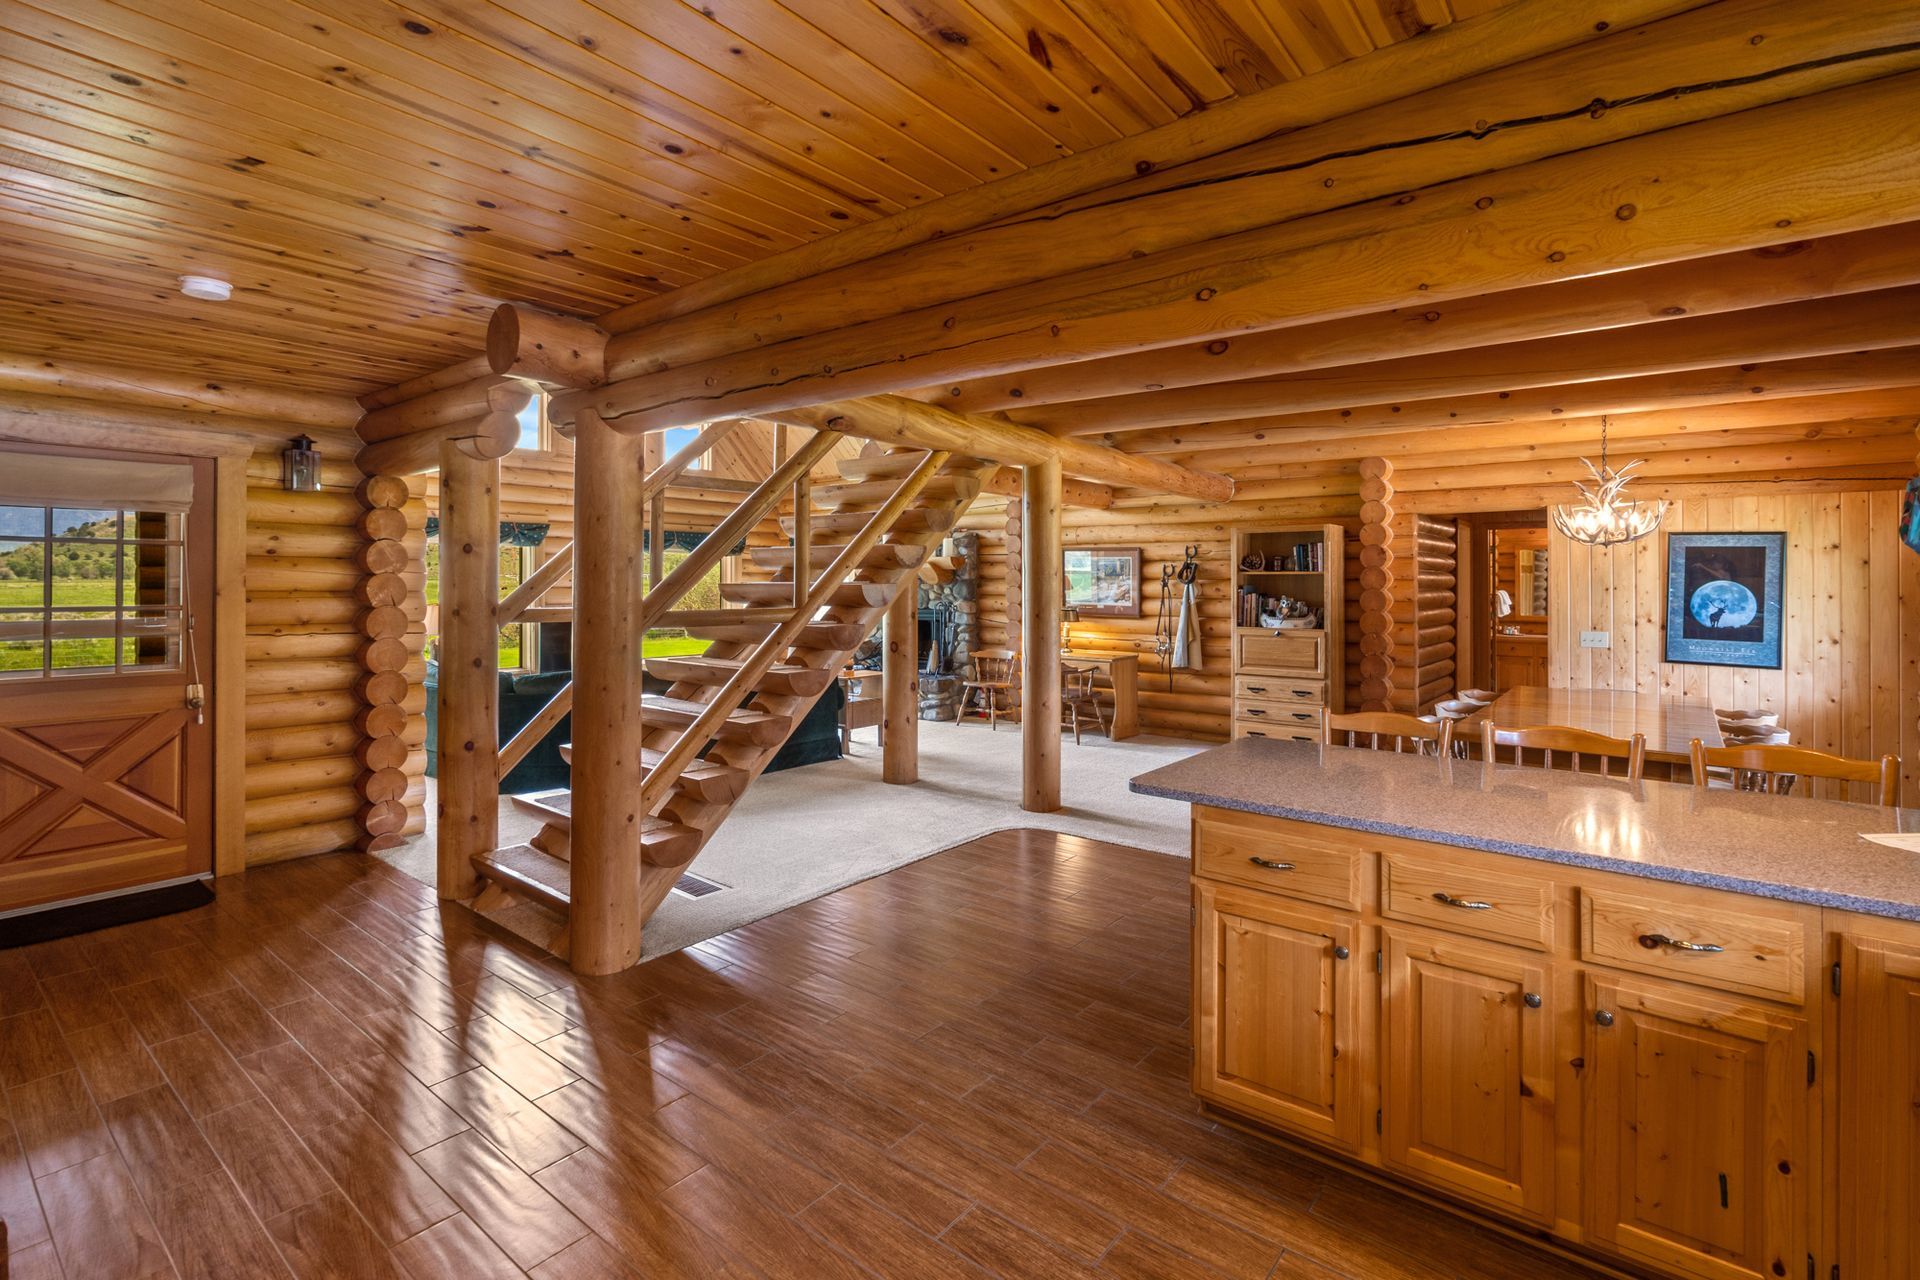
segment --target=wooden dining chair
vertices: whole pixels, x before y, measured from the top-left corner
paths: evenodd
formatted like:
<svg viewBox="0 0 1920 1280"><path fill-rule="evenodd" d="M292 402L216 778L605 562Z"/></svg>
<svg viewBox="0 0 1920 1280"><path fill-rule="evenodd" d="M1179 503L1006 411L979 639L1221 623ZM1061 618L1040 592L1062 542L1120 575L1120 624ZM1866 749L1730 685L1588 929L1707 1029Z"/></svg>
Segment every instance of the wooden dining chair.
<svg viewBox="0 0 1920 1280"><path fill-rule="evenodd" d="M1872 761L1840 756L1805 747L1755 744L1708 747L1698 738L1689 743L1695 787L1707 787L1710 769L1730 769L1736 778L1747 776L1758 778L1754 789L1777 795L1787 792L1795 776L1879 785L1878 804L1887 807L1897 806L1900 770L1899 757L1889 754Z"/></svg>
<svg viewBox="0 0 1920 1280"><path fill-rule="evenodd" d="M1626 779L1635 782L1642 780L1645 763L1645 735L1637 732L1625 740L1571 727L1553 726L1505 728L1488 721L1482 727L1482 745L1485 760L1498 763L1498 746L1513 747L1513 764L1526 765L1527 750L1542 751L1544 767L1554 768L1554 752L1562 752L1569 756L1572 772L1581 772L1582 757L1591 757L1598 761L1601 776L1613 776L1609 760L1624 761Z"/></svg>
<svg viewBox="0 0 1920 1280"><path fill-rule="evenodd" d="M1455 720L1438 717L1430 719L1394 712L1362 712L1325 715L1322 740L1324 744L1442 756L1448 755L1452 745Z"/></svg>
<svg viewBox="0 0 1920 1280"><path fill-rule="evenodd" d="M1083 716L1091 717L1103 734L1107 732L1103 707L1094 685L1095 669L1091 667L1078 667L1062 664L1061 669L1062 726L1071 725L1076 745L1081 743L1081 720Z"/></svg>
<svg viewBox="0 0 1920 1280"><path fill-rule="evenodd" d="M1019 672L1019 653L1010 649L983 649L970 651L972 674L963 681L955 722L959 724L967 712L969 702L978 696L981 704L977 711L989 719L990 728L997 730L997 715L1011 712L1020 681Z"/></svg>

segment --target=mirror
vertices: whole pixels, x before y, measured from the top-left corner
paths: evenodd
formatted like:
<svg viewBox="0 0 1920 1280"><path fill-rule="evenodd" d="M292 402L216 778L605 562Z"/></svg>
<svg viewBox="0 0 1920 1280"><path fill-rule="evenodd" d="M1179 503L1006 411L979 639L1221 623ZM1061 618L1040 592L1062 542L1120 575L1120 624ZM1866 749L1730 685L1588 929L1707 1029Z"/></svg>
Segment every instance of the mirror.
<svg viewBox="0 0 1920 1280"><path fill-rule="evenodd" d="M1531 617L1545 617L1547 610L1547 550L1540 549L1517 552L1515 567L1514 609L1516 614Z"/></svg>

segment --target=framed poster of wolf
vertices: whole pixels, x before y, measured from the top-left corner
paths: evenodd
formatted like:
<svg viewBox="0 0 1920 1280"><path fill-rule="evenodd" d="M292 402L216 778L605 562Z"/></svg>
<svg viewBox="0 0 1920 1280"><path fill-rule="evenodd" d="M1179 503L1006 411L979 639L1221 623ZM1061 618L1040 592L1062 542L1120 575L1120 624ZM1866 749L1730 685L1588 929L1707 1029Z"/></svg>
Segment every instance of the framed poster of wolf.
<svg viewBox="0 0 1920 1280"><path fill-rule="evenodd" d="M1784 532L1728 533L1675 533L1668 534L1665 657L1666 662L1778 669L1782 666L1783 582L1786 536Z"/></svg>

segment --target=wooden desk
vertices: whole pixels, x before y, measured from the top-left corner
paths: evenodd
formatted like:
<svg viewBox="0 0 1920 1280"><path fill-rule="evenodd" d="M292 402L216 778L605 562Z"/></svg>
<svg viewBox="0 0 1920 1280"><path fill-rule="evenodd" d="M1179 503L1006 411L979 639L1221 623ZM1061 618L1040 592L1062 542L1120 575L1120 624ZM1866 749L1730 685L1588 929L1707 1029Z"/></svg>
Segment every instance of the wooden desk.
<svg viewBox="0 0 1920 1280"><path fill-rule="evenodd" d="M852 732L857 728L874 727L879 728L881 743L884 747L884 702L880 694L868 690L877 687L883 673L877 669L856 669L848 668L839 675L845 696L841 716L842 754L851 754Z"/></svg>
<svg viewBox="0 0 1920 1280"><path fill-rule="evenodd" d="M1123 653L1072 650L1060 652L1062 666L1095 668L1105 676L1113 695L1112 717L1109 736L1112 741L1129 738L1139 733L1138 710L1138 684L1139 654Z"/></svg>
<svg viewBox="0 0 1920 1280"><path fill-rule="evenodd" d="M1624 739L1637 732L1645 735L1647 759L1672 764L1690 762L1689 742L1698 737L1710 747L1724 745L1711 703L1629 691L1552 688L1526 686L1504 692L1490 706L1460 721L1455 736L1473 744L1479 742L1482 724L1490 721L1503 727L1567 726Z"/></svg>

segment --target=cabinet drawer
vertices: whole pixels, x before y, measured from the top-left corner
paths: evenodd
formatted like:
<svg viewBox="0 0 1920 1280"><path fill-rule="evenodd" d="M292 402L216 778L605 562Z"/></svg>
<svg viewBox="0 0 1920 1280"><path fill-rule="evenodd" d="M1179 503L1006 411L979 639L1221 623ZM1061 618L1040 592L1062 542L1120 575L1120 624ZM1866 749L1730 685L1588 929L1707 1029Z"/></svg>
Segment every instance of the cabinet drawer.
<svg viewBox="0 0 1920 1280"><path fill-rule="evenodd" d="M1237 698L1235 704L1235 718L1251 723L1301 731L1313 731L1316 735L1322 723L1323 712L1321 707Z"/></svg>
<svg viewBox="0 0 1920 1280"><path fill-rule="evenodd" d="M1362 853L1356 849L1316 836L1310 827L1236 814L1229 819L1210 812L1196 820L1194 840L1196 875L1262 889L1302 899L1350 909L1359 906Z"/></svg>
<svg viewBox="0 0 1920 1280"><path fill-rule="evenodd" d="M1243 720L1235 720L1233 727L1233 738L1256 737L1287 741L1294 741L1318 743L1322 740L1320 729L1292 728L1268 722Z"/></svg>
<svg viewBox="0 0 1920 1280"><path fill-rule="evenodd" d="M1326 632L1319 630L1267 631L1242 633L1236 637L1236 668L1283 674L1287 673L1324 677L1326 669Z"/></svg>
<svg viewBox="0 0 1920 1280"><path fill-rule="evenodd" d="M1775 913L1746 906L1724 906L1689 896L1584 888L1581 892L1581 955L1586 961L1727 990L1798 1003L1805 999L1806 928L1791 907Z"/></svg>
<svg viewBox="0 0 1920 1280"><path fill-rule="evenodd" d="M1553 888L1550 878L1468 865L1463 867L1455 861L1392 850L1383 856L1381 867L1381 911L1387 917L1540 950L1550 949L1553 936Z"/></svg>
<svg viewBox="0 0 1920 1280"><path fill-rule="evenodd" d="M1237 698L1269 702L1325 706L1327 699L1325 681L1281 676L1273 677L1240 675L1235 678L1234 693Z"/></svg>

